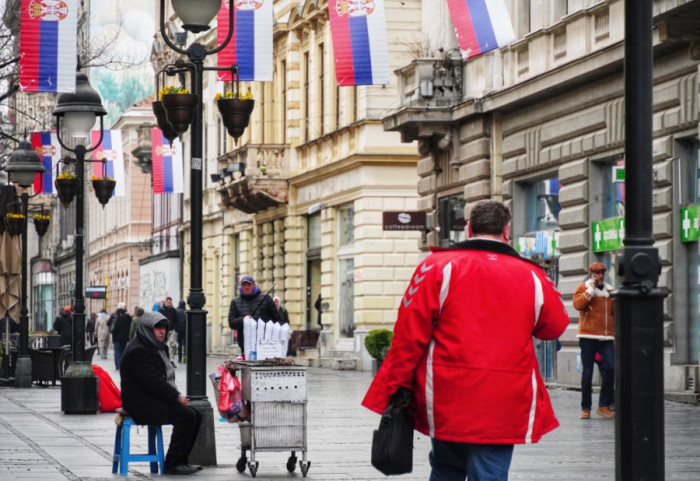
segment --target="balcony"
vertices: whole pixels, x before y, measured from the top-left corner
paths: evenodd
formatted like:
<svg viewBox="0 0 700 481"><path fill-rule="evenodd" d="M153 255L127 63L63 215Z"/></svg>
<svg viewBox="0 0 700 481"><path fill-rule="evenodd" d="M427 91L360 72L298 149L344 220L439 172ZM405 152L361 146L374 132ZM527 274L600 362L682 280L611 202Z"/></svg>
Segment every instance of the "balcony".
<svg viewBox="0 0 700 481"><path fill-rule="evenodd" d="M461 57L458 50L449 50L443 54L442 58L417 58L409 65L397 71L400 108L383 119L384 129L392 131L400 131L404 142L432 137L435 132L445 132L452 120L451 109L462 101L463 78L463 67Z"/></svg>
<svg viewBox="0 0 700 481"><path fill-rule="evenodd" d="M249 144L219 157L219 165L223 167L217 176L221 186L217 189L221 195L223 208L234 208L248 214L254 214L283 204L288 201L288 178L290 154L290 147L285 144Z"/></svg>
<svg viewBox="0 0 700 481"><path fill-rule="evenodd" d="M152 170L151 133L152 125L143 125L137 128L137 141L136 148L132 150L132 154L135 158L134 163L145 174L150 174Z"/></svg>

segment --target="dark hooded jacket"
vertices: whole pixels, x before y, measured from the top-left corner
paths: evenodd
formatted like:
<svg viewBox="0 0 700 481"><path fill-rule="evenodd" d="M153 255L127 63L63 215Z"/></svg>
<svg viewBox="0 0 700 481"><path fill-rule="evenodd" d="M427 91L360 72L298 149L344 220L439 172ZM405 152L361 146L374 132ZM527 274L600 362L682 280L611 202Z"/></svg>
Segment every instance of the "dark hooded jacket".
<svg viewBox="0 0 700 481"><path fill-rule="evenodd" d="M164 304L160 309L159 312L167 318L169 323L168 330L171 331L175 330L177 321L177 313L176 309L172 306L168 306Z"/></svg>
<svg viewBox="0 0 700 481"><path fill-rule="evenodd" d="M243 339L243 318L248 315L254 315L255 320L259 318L265 321L271 320L274 322L280 322L280 314L272 299L269 295L261 293L261 292L256 284L254 291L249 295L245 295L239 290L240 295L236 297L231 301L228 320L231 329L237 329L237 342L242 350L244 346Z"/></svg>
<svg viewBox="0 0 700 481"><path fill-rule="evenodd" d="M172 379L168 380L168 371L172 372L172 368L166 368L166 361L169 357L168 347L157 339L153 331L156 324L165 318L162 314L155 312L147 312L142 315L140 324L135 338L127 345L120 363L122 398L123 407L133 418L136 423L142 425L161 425L167 423L167 406L179 403L180 394L174 385L174 373Z"/></svg>
<svg viewBox="0 0 700 481"><path fill-rule="evenodd" d="M63 310L59 314L54 321L53 328L60 336L60 345L67 345L72 346L72 337L73 317L71 313L67 311Z"/></svg>
<svg viewBox="0 0 700 481"><path fill-rule="evenodd" d="M185 301L181 300L178 305L176 310L177 314L177 319L175 327L179 339L183 339L186 333L186 305Z"/></svg>

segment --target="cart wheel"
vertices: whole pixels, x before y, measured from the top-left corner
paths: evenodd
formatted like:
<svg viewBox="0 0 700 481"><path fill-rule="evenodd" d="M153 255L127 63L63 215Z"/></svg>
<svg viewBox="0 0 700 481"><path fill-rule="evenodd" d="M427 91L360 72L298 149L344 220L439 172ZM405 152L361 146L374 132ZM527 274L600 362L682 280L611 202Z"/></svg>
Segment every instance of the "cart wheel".
<svg viewBox="0 0 700 481"><path fill-rule="evenodd" d="M290 456L288 460L286 465L288 472L292 473L295 471L297 459L296 456Z"/></svg>
<svg viewBox="0 0 700 481"><path fill-rule="evenodd" d="M242 473L244 472L246 468L247 459L246 457L242 457L237 461L236 468L238 472Z"/></svg>
<svg viewBox="0 0 700 481"><path fill-rule="evenodd" d="M256 477L257 470L258 468L259 462L256 461L254 464L250 462L248 462L248 467L250 471L252 477Z"/></svg>
<svg viewBox="0 0 700 481"><path fill-rule="evenodd" d="M306 477L306 475L310 466L311 462L310 461L308 462L300 461L299 463L303 477Z"/></svg>

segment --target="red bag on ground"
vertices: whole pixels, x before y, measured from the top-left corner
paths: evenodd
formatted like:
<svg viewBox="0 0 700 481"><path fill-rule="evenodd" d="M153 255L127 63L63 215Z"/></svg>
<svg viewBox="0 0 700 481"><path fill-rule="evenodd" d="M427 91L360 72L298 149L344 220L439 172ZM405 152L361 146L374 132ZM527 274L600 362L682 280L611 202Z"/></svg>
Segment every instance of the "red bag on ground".
<svg viewBox="0 0 700 481"><path fill-rule="evenodd" d="M121 406L121 393L119 389L115 384L110 375L98 365L91 365L92 368L99 381L98 388L98 398L100 406L100 412L115 412L115 410Z"/></svg>

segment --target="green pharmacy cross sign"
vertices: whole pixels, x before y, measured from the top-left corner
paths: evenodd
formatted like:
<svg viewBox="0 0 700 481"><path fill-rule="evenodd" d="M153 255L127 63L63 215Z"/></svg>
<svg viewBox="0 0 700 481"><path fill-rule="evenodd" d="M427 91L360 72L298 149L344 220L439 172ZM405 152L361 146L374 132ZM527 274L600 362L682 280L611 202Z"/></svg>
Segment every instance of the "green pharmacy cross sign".
<svg viewBox="0 0 700 481"><path fill-rule="evenodd" d="M700 205L691 205L680 208L681 224L681 241L686 242L695 241L700 239Z"/></svg>
<svg viewBox="0 0 700 481"><path fill-rule="evenodd" d="M592 230L593 252L604 252L617 250L623 248L623 241L625 232L624 223L624 217L617 217L606 219L592 223Z"/></svg>

